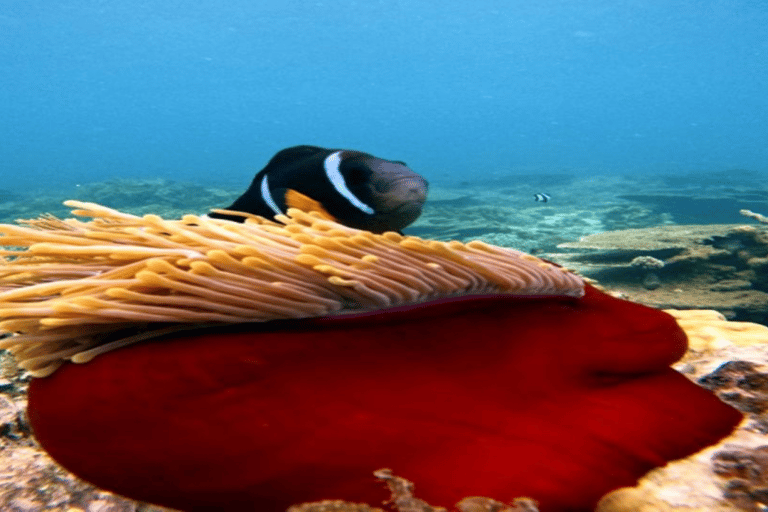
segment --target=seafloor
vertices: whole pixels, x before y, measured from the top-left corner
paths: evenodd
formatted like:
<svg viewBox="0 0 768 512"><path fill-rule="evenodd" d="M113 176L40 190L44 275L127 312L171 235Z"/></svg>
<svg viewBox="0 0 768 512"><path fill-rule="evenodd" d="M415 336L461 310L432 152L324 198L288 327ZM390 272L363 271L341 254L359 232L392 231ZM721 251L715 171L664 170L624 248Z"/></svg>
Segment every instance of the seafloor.
<svg viewBox="0 0 768 512"><path fill-rule="evenodd" d="M466 241L476 239L529 252L564 265L600 283L611 292L655 307L685 309L715 309L731 320L768 323L768 224L739 213L744 209L768 215L768 178L742 169L685 175L632 175L582 176L576 173L495 176L476 181L431 183L428 203L420 219L404 233L427 238ZM3 356L0 366L0 509L11 511L66 510L73 512L160 511L159 507L139 504L93 489L55 466L35 445L24 418L26 377ZM62 217L69 216L69 210L60 203L67 199L90 201L136 214L154 213L169 218L229 205L243 190L155 179L149 180L117 180L85 184L63 192L0 191L0 222L7 223L48 213ZM688 355L677 369L697 379L714 370L715 364L736 358L753 362L753 366L733 370L763 377L767 334L752 348L737 347L731 353L724 342ZM717 490L719 500L731 492L741 500L722 510L764 510L768 503L768 458L759 451L731 454L741 465L754 465L759 473L749 490ZM768 383L751 393L759 395L750 402L753 423L768 409ZM767 442L765 421L748 431L758 436L751 448ZM609 508L604 510L668 510L650 505L645 508ZM544 192L552 198L546 203L534 201L534 194Z"/></svg>

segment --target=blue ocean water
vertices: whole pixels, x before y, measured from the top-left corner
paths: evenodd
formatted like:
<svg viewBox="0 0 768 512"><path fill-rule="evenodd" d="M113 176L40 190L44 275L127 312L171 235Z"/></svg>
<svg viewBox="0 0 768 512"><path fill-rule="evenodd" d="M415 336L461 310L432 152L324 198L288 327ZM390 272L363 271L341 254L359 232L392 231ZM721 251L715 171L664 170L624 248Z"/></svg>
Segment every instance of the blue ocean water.
<svg viewBox="0 0 768 512"><path fill-rule="evenodd" d="M768 174L768 3L761 0L489 0L305 0L217 1L140 0L128 1L84 0L25 2L0 2L0 187L11 190L60 189L112 177L158 178L242 185L278 150L296 143L359 149L387 158L403 160L434 183L470 180L477 182L498 174L563 172L596 173L693 173L739 169Z"/></svg>

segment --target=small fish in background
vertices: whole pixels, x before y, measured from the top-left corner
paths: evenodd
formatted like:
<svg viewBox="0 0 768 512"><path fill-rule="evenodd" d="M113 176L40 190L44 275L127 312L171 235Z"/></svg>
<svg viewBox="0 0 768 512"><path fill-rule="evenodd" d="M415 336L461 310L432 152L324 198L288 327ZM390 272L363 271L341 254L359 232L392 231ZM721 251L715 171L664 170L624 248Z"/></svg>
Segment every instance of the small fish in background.
<svg viewBox="0 0 768 512"><path fill-rule="evenodd" d="M547 203L550 199L550 195L546 193L537 193L533 195L536 202L540 202Z"/></svg>
<svg viewBox="0 0 768 512"><path fill-rule="evenodd" d="M427 197L428 183L424 178L410 169L404 162L385 160L363 152L351 150L329 149L315 146L301 145L279 151L256 176L247 191L226 209L254 214L268 218L284 213L290 208L319 212L330 219L350 227L381 233L387 231L399 231L414 222L420 215ZM243 221L241 217L211 211L209 217Z"/></svg>

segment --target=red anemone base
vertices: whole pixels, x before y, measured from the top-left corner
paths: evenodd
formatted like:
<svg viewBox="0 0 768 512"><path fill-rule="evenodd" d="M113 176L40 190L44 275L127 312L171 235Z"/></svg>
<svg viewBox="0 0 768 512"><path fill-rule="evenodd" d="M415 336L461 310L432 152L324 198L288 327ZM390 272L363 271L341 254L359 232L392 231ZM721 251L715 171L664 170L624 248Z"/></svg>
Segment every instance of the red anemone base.
<svg viewBox="0 0 768 512"><path fill-rule="evenodd" d="M185 333L174 338L140 344L100 356L86 365L67 364L51 377L32 381L28 406L34 432L45 449L66 468L101 487L138 499L190 511L212 510L282 512L291 504L322 499L342 499L379 505L388 493L371 473L385 467L414 482L419 498L447 507L466 496L481 495L505 501L521 495L537 499L543 512L589 510L605 492L632 483L649 469L697 451L728 434L742 415L668 367L686 351L685 335L667 314L607 296L588 286L584 299L465 298L429 306L356 317L275 323L250 330Z"/></svg>

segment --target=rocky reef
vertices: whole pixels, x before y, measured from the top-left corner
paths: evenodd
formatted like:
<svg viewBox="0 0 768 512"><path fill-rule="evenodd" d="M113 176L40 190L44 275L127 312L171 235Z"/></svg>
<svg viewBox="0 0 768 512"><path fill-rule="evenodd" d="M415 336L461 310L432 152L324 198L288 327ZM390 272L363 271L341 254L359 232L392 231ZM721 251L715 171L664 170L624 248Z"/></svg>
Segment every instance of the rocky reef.
<svg viewBox="0 0 768 512"><path fill-rule="evenodd" d="M687 458L649 472L635 487L619 489L605 496L598 505L597 512L753 512L764 511L768 505L768 365L768 327L752 323L727 321L719 312L708 310L670 311L689 337L689 350L675 368L695 382L711 390L723 400L743 412L746 418L731 435L719 443Z"/></svg>
<svg viewBox="0 0 768 512"><path fill-rule="evenodd" d="M558 247L565 252L549 253L548 258L589 277L635 301L661 308L696 308L717 309L729 318L768 323L768 228L765 224L751 225L671 225L605 232L582 237L576 242L561 243Z"/></svg>
<svg viewBox="0 0 768 512"><path fill-rule="evenodd" d="M431 505L415 496L414 491L414 484L406 479L395 475L388 469L382 469L374 472L375 477L385 483L389 489L391 497L384 505L390 510L397 512L450 512L445 508ZM454 510L458 512L539 512L535 501L528 498L519 498L508 504L503 503L490 498L480 497L468 497L457 503ZM287 512L385 512L380 508L374 508L366 504L361 504L332 500L302 504L290 507Z"/></svg>
<svg viewBox="0 0 768 512"><path fill-rule="evenodd" d="M57 193L26 193L4 194L0 189L0 222L12 222L18 219L36 218L42 213L48 213L61 217L66 217L70 215L69 209L62 205L63 200L74 199L98 203L121 209L136 215L151 213L160 215L167 218L179 217L188 213L204 213L213 208L227 207L241 193L234 190L158 178L150 179L116 179L99 182L85 183L69 190L63 190Z"/></svg>
<svg viewBox="0 0 768 512"><path fill-rule="evenodd" d="M634 186L622 176L606 176L599 179L561 176L554 184L542 177L527 177L511 176L504 180L498 179L495 187L482 186L466 183L462 189L431 186L428 201L420 218L404 231L408 234L435 239L468 241L474 239L535 254L555 251L558 244L597 232L668 224L672 222L670 215L655 211L649 206L616 197L611 191ZM550 192L553 198L547 203L535 202L533 196L543 190ZM590 197L586 203L582 197Z"/></svg>

